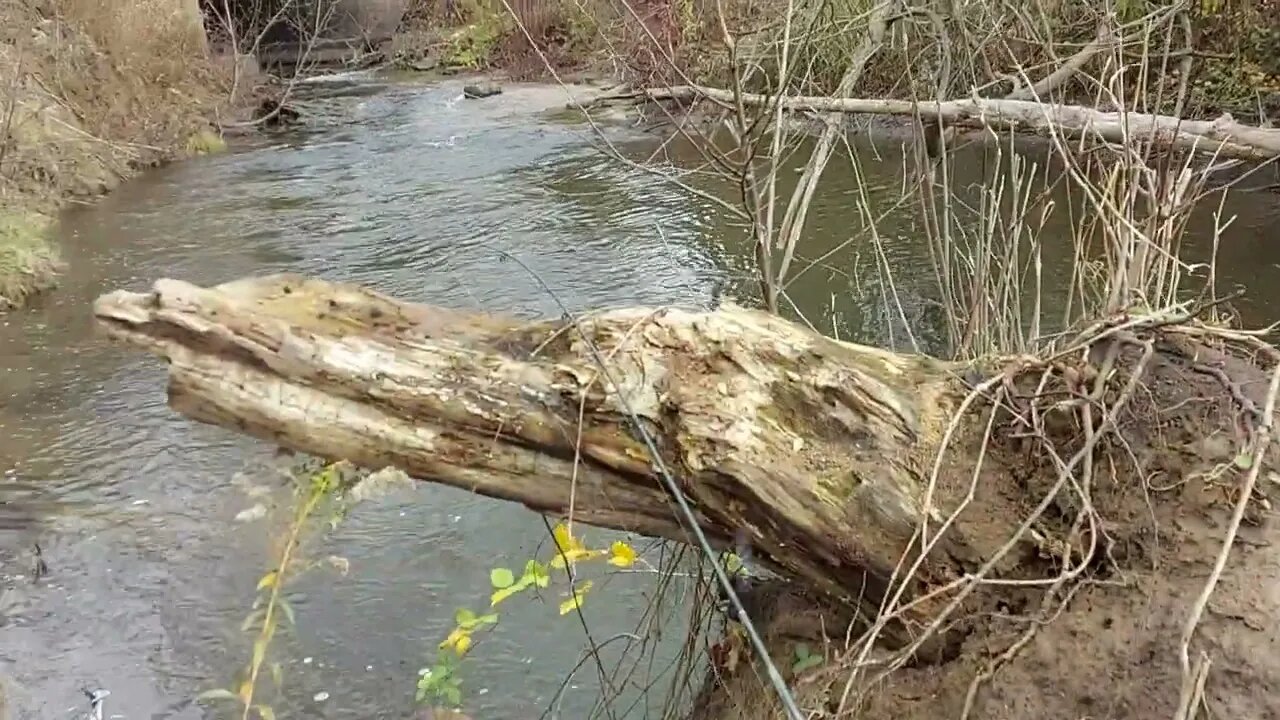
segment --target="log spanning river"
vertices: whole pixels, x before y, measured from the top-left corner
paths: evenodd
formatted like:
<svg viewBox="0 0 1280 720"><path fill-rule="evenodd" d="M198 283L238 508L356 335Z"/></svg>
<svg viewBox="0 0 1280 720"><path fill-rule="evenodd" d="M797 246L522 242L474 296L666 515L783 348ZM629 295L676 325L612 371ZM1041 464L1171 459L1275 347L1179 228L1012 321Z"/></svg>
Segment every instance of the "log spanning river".
<svg viewBox="0 0 1280 720"><path fill-rule="evenodd" d="M96 204L66 213L58 232L70 264L61 289L32 311L0 317L0 703L12 718L82 718L89 707L84 690L107 690L104 717L178 719L231 716L192 703L196 693L230 684L250 655L251 638L240 630L281 529L257 516L257 506L281 495L281 459L263 444L184 420L164 407L163 368L148 358L114 349L93 331L88 303L105 291L171 276L205 285L252 274L293 271L364 283L400 297L534 317L615 305L678 303L705 307L723 294L750 294L752 253L741 229L713 202L602 153L605 140L632 161L695 167L693 151L615 124L600 138L589 126L543 112L565 102L558 87L512 87L494 99L464 100L460 81L434 84L357 75L312 84L303 92L314 119L301 131L244 142L226 154L189 161L148 174ZM299 624L271 647L285 667L284 699L272 701L282 718L410 718L415 677L452 625L455 608L483 603L491 566L521 566L547 539L542 519L521 507L424 484L363 504L307 552L322 563L289 589ZM793 314L841 337L906 349L909 324L926 350L940 342L930 306L929 252L913 206L892 210L903 180L900 141L857 138L869 203L878 211L883 256L857 237L865 234L855 173L847 159L835 159L815 202L801 256L818 262L789 288ZM689 601L674 589L661 610L667 632L624 684L627 701L599 709L596 671L571 673L586 645L582 624L557 616L555 603L515 602L497 631L474 650L464 674L469 711L479 720L536 717L660 717ZM1237 218L1223 237L1218 273L1223 286L1244 285L1250 294L1235 305L1251 324L1280 320L1280 199L1272 192L1233 193L1224 210ZM632 631L657 589L652 573L614 576L586 608L595 641ZM986 184L990 148L963 148L954 181L964 188ZM1059 212L1046 231L1063 237L1044 274L1052 281L1069 275L1071 219ZM893 268L901 313L887 313L876 264ZM684 182L733 200L726 184L692 172ZM1191 231L1200 253L1213 219L1207 211ZM37 543L48 573L35 580Z"/></svg>

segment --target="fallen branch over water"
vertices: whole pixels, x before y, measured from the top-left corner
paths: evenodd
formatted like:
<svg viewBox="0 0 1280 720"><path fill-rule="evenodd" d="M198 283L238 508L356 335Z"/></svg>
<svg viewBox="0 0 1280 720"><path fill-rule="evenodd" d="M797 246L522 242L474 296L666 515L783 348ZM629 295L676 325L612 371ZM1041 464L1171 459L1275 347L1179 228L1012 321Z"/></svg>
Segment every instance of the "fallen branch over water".
<svg viewBox="0 0 1280 720"><path fill-rule="evenodd" d="M1164 147L1217 154L1228 159L1268 160L1280 157L1280 128L1264 128L1237 123L1228 113L1214 120L1187 120L1170 116L1133 112L1106 112L1084 107L1018 99L984 98L953 99L939 103L892 99L843 98L818 96L772 96L749 93L738 95L728 90L700 86L686 85L644 89L602 98L597 101L620 100L676 101L686 102L709 101L731 108L737 101L752 107L773 106L776 102L789 112L837 113L887 115L936 119L948 125L1039 132L1054 129L1070 137L1089 137L1115 143L1153 141Z"/></svg>
<svg viewBox="0 0 1280 720"><path fill-rule="evenodd" d="M1232 522L1229 492L1241 470L1241 408L1266 406L1261 372L1245 358L1203 345L1208 329L1174 327L1166 317L1129 318L1123 331L1105 324L1071 360L1009 359L972 389L955 364L831 340L770 314L733 307L708 312L663 308L621 308L572 319L531 322L397 301L361 287L280 274L205 288L174 280L159 280L148 293L114 292L97 300L94 315L110 335L169 361L169 404L184 415L306 452L374 467L393 465L413 475L603 526L687 541L630 414L651 434L707 533L724 544L744 527L757 555L791 582L767 587L753 606L775 659L787 659L798 639L818 646L828 663L797 680L801 706L848 712L849 686L867 719L959 717L964 707L985 718L1080 717L1100 703L1124 717L1172 717L1179 700L1179 636ZM1280 568L1270 551L1232 551L1189 648L1232 672L1206 678L1203 697L1231 717L1280 717L1280 667L1270 664L1271 631L1280 615ZM710 676L695 718L765 718L777 715L750 663L720 664ZM1251 547L1280 540L1274 527L1253 532ZM851 608L860 606L872 616L851 629L845 643Z"/></svg>
<svg viewBox="0 0 1280 720"><path fill-rule="evenodd" d="M727 543L744 526L764 559L830 593L852 596L865 592L867 569L886 580L922 518L919 500L946 416L966 392L945 363L825 339L775 316L742 308L700 313L674 309L625 309L590 315L576 325L563 321L531 323L400 303L361 288L287 276L276 276L203 289L180 281L160 280L151 294L117 293L100 298L94 312L112 335L165 357L170 362L170 403L186 416L245 432L297 450L375 467L395 465L418 477L517 502L546 513L569 513L587 523L687 541L622 405L626 401L656 437L708 532ZM982 554L956 534L936 562L939 582L953 577ZM625 398L600 375L592 347L604 357Z"/></svg>

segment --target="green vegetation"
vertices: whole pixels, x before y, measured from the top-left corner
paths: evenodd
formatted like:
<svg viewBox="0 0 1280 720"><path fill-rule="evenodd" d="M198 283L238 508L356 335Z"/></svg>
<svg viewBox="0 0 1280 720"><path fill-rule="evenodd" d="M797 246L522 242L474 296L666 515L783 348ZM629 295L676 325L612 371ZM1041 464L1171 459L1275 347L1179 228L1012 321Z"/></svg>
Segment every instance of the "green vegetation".
<svg viewBox="0 0 1280 720"><path fill-rule="evenodd" d="M381 493L390 483L385 476L405 476L390 471L366 474L345 461L317 466L314 461L306 461L295 468L291 499L275 509L285 515L272 565L257 581L255 599L240 628L253 636L249 662L228 686L202 692L197 699L207 703L226 701L236 704L243 719L275 720L275 709L263 699L262 679L269 676L272 688L278 691L284 680L283 664L270 658L270 647L281 631L296 626L297 619L283 589L319 563L306 559L305 542L336 527L354 504ZM560 523L551 529L553 545L546 560L528 559L519 575L506 567L493 567L488 574L491 590L486 609L479 613L464 607L455 611L455 626L439 644L432 664L419 670L415 696L418 703L436 707L460 707L464 701L460 669L478 634L496 627L502 618L496 608L514 596L537 594L559 584L558 614L563 616L580 610L595 581L578 577L581 566L597 561L619 570L647 564L630 544L617 540L604 549L590 549L567 523ZM736 558L730 555L727 561L736 573L742 565ZM796 662L813 663L802 657Z"/></svg>
<svg viewBox="0 0 1280 720"><path fill-rule="evenodd" d="M469 23L451 33L446 39L441 56L442 63L447 66L471 69L490 67L495 49L502 38L516 30L508 15L500 6L496 8L485 0L473 0L464 11L471 19Z"/></svg>
<svg viewBox="0 0 1280 720"><path fill-rule="evenodd" d="M276 716L273 708L260 700L259 683L263 670L267 670L277 690L283 682L283 666L277 662L268 662L268 651L279 630L296 624L295 612L282 593L284 586L310 567L301 556L301 546L312 519L326 509L329 526L335 526L345 512L340 502L344 488L344 470L351 468L348 463L333 463L312 472L298 473L290 520L286 527L276 564L259 579L256 588L258 595L242 625L242 630L255 633L250 660L233 688L216 688L203 693L197 698L202 701L230 700L240 705L243 720L256 716L262 720L273 720Z"/></svg>
<svg viewBox="0 0 1280 720"><path fill-rule="evenodd" d="M490 581L493 591L490 597L488 613L478 614L468 608L460 608L455 615L456 626L440 644L434 665L420 670L416 698L419 703L456 707L462 705L462 690L458 670L462 659L471 648L477 631L496 626L501 618L498 612L491 610L506 600L520 593L533 593L550 587L553 579L552 571L563 571L568 585L558 606L561 616L579 610L594 584L592 580L579 580L574 572L580 563L602 560L617 568L629 568L638 562L636 551L626 543L617 540L606 550L588 548L566 523L558 523L552 531L554 546L547 561L528 560L519 576L505 566L490 569Z"/></svg>
<svg viewBox="0 0 1280 720"><path fill-rule="evenodd" d="M186 143L186 152L190 155L203 155L219 153L226 150L226 142L219 134L210 129L202 129L193 134Z"/></svg>
<svg viewBox="0 0 1280 720"><path fill-rule="evenodd" d="M57 273L61 265L57 250L47 238L48 220L41 215L0 214L0 310L20 308L33 296L55 286Z"/></svg>
<svg viewBox="0 0 1280 720"><path fill-rule="evenodd" d="M431 29L458 23L453 31L443 31L439 56L444 64L471 69L503 69L526 78L572 68L595 67L639 84L682 84L690 79L707 85L730 86L735 79L724 32L728 28L745 89L766 92L776 78L785 32L789 66L804 69L795 91L817 96L835 92L846 73L852 51L871 31L877 3L870 0L829 0L795 3L790 26L780 22L790 4L777 0L767 2L674 0L661 11L633 12L603 0L509 3L520 21L495 0L461 2L457 19L421 11L418 23ZM1011 92L1019 72L1038 79L1095 39L1103 6L1078 0L1038 4L1036 13L1009 20L998 3L972 5L962 14L928 11L892 15L884 42L854 88L854 96L886 98L967 97L973 88L993 98ZM1115 18L1129 46L1123 55L1132 63L1146 58L1154 70L1165 54L1167 67L1160 73L1168 93L1140 100L1149 109L1173 113L1183 73L1189 71L1188 92L1180 108L1184 115L1197 118L1231 110L1238 119L1257 117L1259 106L1280 91L1280 19L1271 0L1199 0L1180 10L1167 0L1125 0L1115 5ZM1071 77L1062 89L1071 102L1093 106L1100 92L1094 78ZM1177 23L1152 34L1140 32L1145 23L1160 17L1175 17ZM1150 79L1138 72L1128 72L1128 98L1138 102L1137 87Z"/></svg>

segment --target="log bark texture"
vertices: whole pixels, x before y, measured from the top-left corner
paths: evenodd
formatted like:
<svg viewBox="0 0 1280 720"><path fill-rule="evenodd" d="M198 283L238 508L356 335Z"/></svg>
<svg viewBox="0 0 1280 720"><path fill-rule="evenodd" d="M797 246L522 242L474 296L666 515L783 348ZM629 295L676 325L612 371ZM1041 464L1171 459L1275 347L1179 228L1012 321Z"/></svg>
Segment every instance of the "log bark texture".
<svg viewBox="0 0 1280 720"><path fill-rule="evenodd" d="M478 316L393 300L363 288L285 275L239 281L208 289L173 280L159 280L150 294L116 292L98 300L94 313L111 335L168 359L170 405L186 416L253 435L289 448L375 467L395 465L413 476L520 503L544 513L572 514L580 522L688 541L629 413L633 412L653 436L708 533L726 545L744 527L762 560L828 595L861 597L887 580L923 517L924 488L944 426L966 389L950 364L831 340L761 311L733 308L710 312L675 309L621 309L568 320L533 322ZM959 527L937 555L927 582L944 582L969 569L989 548Z"/></svg>

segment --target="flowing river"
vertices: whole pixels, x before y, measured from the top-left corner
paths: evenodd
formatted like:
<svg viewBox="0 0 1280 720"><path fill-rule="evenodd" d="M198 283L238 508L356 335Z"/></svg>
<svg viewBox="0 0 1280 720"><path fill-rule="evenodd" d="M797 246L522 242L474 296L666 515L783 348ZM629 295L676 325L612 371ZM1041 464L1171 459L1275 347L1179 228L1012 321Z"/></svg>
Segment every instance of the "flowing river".
<svg viewBox="0 0 1280 720"><path fill-rule="evenodd" d="M524 86L483 101L462 100L461 82L426 83L370 76L313 84L306 93L325 118L301 132L256 139L224 153L151 172L95 204L66 213L58 233L70 263L61 289L31 311L0 317L0 691L12 719L81 718L89 708L83 690L107 689L106 718L230 718L226 705L206 708L191 701L200 691L228 685L249 657L252 638L240 629L280 528L241 514L259 502L251 488L276 485L281 460L264 444L184 420L165 408L163 366L112 347L93 331L88 304L104 291L172 277L208 284L253 274L293 271L365 283L400 297L534 317L627 304L709 305L726 288L743 287L754 261L741 229L726 222L724 211L655 175L603 158L590 128L539 112L566 100L557 88ZM519 566L548 540L542 518L518 506L424 483L361 505L308 554L345 558L348 572L324 562L289 589L299 625L271 647L284 664L284 698L272 701L282 718L410 718L415 677L451 626L456 608L482 606L493 565ZM469 711L477 720L590 716L598 691L594 669L568 677L586 645L581 624L556 614L555 605L515 601L500 627L473 652L464 675ZM842 337L903 347L901 328L920 320L925 306L907 302L901 318L891 321L873 283L848 270L870 253L865 243L846 243L863 232L855 172L837 159L815 204L802 255L825 259L790 288L797 314ZM1234 194L1225 211L1237 216L1220 248L1219 275L1225 284L1244 284L1252 293L1236 305L1252 324L1280 319L1280 204L1272 192ZM927 249L908 208L877 225L902 298L923 297L932 281ZM586 609L596 641L631 630L656 589L652 573L615 576ZM656 658L626 683L639 702L620 703L600 717L660 717L670 662L680 642L678 597ZM866 139L865 179L872 206L890 207L902 180L897 141L872 147ZM615 127L606 132L623 154L641 163L661 148L658 136ZM962 184L984 182L981 146L956 164ZM1046 277L1064 277L1070 252L1051 258ZM33 582L36 542L50 571ZM1070 222L1064 215L1049 226L1067 241ZM1202 238L1213 219L1206 211L1191 233Z"/></svg>

